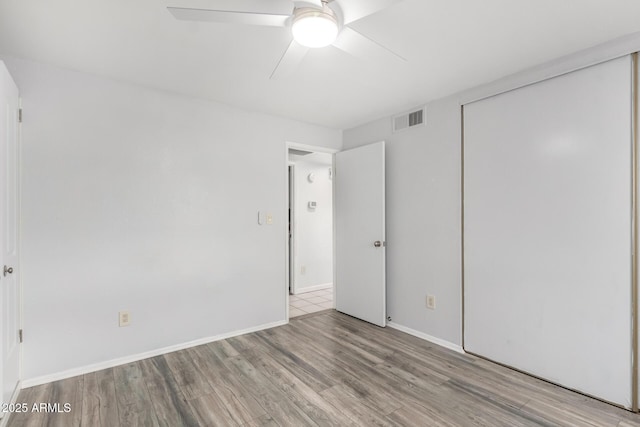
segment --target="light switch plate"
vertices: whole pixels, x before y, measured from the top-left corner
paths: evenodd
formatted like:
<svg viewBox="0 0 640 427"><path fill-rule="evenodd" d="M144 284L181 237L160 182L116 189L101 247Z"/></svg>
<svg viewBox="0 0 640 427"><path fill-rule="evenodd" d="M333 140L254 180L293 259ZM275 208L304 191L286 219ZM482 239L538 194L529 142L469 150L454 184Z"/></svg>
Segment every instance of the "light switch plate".
<svg viewBox="0 0 640 427"><path fill-rule="evenodd" d="M130 322L130 313L127 311L120 311L119 314L119 326L122 327L129 326Z"/></svg>

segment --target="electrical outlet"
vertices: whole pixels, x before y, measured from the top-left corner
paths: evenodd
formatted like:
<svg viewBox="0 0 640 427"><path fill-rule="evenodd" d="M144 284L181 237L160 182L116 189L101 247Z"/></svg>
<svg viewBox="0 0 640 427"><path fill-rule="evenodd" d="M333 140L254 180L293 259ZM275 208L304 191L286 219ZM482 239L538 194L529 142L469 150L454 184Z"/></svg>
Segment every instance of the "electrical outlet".
<svg viewBox="0 0 640 427"><path fill-rule="evenodd" d="M435 310L436 308L436 301L435 296L431 295L427 295L426 300L426 307L429 309Z"/></svg>
<svg viewBox="0 0 640 427"><path fill-rule="evenodd" d="M304 265L300 267L300 274L302 275L306 274L306 265L305 267Z"/></svg>
<svg viewBox="0 0 640 427"><path fill-rule="evenodd" d="M119 326L122 327L129 326L130 322L130 313L127 311L120 311L119 314Z"/></svg>
<svg viewBox="0 0 640 427"><path fill-rule="evenodd" d="M268 225L272 225L273 223L273 215L271 213L267 213L266 216L266 224Z"/></svg>

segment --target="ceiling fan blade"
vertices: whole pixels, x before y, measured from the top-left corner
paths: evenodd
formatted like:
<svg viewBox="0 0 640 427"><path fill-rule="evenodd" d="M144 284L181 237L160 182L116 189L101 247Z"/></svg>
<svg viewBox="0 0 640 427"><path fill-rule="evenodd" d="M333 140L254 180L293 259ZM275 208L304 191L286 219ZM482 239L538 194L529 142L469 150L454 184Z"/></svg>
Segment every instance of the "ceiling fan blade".
<svg viewBox="0 0 640 427"><path fill-rule="evenodd" d="M270 77L270 79L277 79L281 77L289 75L296 71L299 65L305 56L309 49L309 48L301 45L294 40L292 41L284 53Z"/></svg>
<svg viewBox="0 0 640 427"><path fill-rule="evenodd" d="M181 20L224 23L253 25L282 27L286 26L287 20L291 17L288 15L261 13L215 10L201 9L171 7L167 7L168 11L177 19Z"/></svg>
<svg viewBox="0 0 640 427"><path fill-rule="evenodd" d="M359 58L370 61L386 61L390 60L401 61L407 61L406 59L389 49L349 27L344 27L333 45L339 49Z"/></svg>
<svg viewBox="0 0 640 427"><path fill-rule="evenodd" d="M298 7L313 6L318 8L322 8L323 6L322 0L294 0L296 7Z"/></svg>
<svg viewBox="0 0 640 427"><path fill-rule="evenodd" d="M340 9L342 10L343 16L343 21L345 25L375 13L389 7L394 4L403 0L345 0L339 2Z"/></svg>

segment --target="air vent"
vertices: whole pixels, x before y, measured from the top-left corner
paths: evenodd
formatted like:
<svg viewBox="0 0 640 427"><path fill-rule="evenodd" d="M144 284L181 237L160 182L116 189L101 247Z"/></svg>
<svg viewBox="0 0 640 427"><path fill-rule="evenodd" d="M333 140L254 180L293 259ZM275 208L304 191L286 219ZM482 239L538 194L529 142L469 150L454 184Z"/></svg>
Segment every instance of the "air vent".
<svg viewBox="0 0 640 427"><path fill-rule="evenodd" d="M398 132L415 126L424 125L425 121L425 108L423 108L418 110L396 116L393 119L393 133Z"/></svg>

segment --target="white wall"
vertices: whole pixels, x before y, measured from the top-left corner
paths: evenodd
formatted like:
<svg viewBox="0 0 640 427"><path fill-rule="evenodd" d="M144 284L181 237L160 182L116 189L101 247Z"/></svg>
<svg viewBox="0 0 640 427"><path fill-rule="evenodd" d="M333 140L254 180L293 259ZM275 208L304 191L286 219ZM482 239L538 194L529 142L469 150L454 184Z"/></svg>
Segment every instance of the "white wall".
<svg viewBox="0 0 640 427"><path fill-rule="evenodd" d="M3 58L20 88L25 110L23 129L23 197L24 379L28 379L213 335L284 320L285 236L286 231L284 141L340 148L341 132L274 117L252 113L205 101L183 97L15 59ZM344 148L387 139L387 228L388 312L393 322L455 344L461 344L460 103L523 85L622 54L640 50L640 37L634 35L427 105L427 126L392 135L389 117L344 132ZM256 225L256 209L264 209L274 213L274 226ZM117 311L131 310L132 326L117 328ZM423 308L427 292L438 298L435 312Z"/></svg>
<svg viewBox="0 0 640 427"><path fill-rule="evenodd" d="M296 294L311 291L323 285L331 285L333 280L333 214L332 181L328 173L332 163L332 154L324 153L314 153L301 157L295 161L295 210L294 223L295 253L294 278ZM312 210L308 208L308 201L316 201L317 205L316 209ZM312 172L315 177L314 182L309 182L308 176ZM303 265L305 269L304 275L302 271Z"/></svg>
<svg viewBox="0 0 640 427"><path fill-rule="evenodd" d="M24 301L24 379L28 380L72 369L216 335L285 320L285 162L283 156L286 141L340 148L342 132L265 115L247 112L211 102L183 97L26 61L4 58L20 89L24 111L23 135L22 258ZM257 225L257 209L274 214L274 225ZM131 311L131 327L118 328L118 310Z"/></svg>
<svg viewBox="0 0 640 427"><path fill-rule="evenodd" d="M473 100L503 92L593 64L640 50L640 35L634 34L610 42L504 78L427 104L426 125L393 134L390 116L344 131L344 149L386 139L387 176L387 312L395 324L426 336L458 346L462 345L461 208L461 105ZM436 295L436 310L425 309L426 294Z"/></svg>

